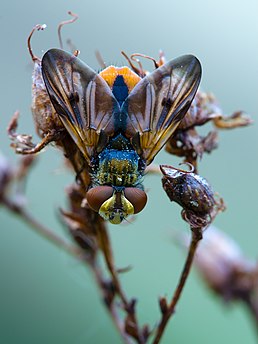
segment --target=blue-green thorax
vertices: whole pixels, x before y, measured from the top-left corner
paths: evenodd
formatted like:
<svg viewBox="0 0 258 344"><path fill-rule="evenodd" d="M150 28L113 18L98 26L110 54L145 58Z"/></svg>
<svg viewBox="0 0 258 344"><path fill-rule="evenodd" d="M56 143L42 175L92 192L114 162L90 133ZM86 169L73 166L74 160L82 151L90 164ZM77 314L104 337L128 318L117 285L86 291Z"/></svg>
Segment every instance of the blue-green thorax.
<svg viewBox="0 0 258 344"><path fill-rule="evenodd" d="M140 158L136 152L132 147L129 142L122 134L118 134L117 136L112 139L108 145L98 156L98 167L94 173L95 181L98 185L111 185L117 187L135 186L140 183L140 181L142 174L139 168Z"/></svg>

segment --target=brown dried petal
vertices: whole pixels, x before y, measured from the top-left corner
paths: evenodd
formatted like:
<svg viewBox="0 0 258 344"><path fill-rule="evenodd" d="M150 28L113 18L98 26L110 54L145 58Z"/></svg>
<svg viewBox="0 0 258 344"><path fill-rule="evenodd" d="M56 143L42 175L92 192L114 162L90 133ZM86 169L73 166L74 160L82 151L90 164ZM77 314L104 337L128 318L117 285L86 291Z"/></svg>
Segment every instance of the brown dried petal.
<svg viewBox="0 0 258 344"><path fill-rule="evenodd" d="M177 131L175 135L170 139L166 145L166 150L171 154L176 155L182 157L186 157L188 162L191 159L195 159L198 157L202 157L203 153L210 153L217 148L218 144L218 134L215 130L210 132L205 136L199 135L197 131L193 128L186 131Z"/></svg>
<svg viewBox="0 0 258 344"><path fill-rule="evenodd" d="M222 129L232 129L249 125L253 123L253 120L243 112L241 111L239 111L234 113L230 116L224 117L226 116L219 116L214 119L214 123L217 128Z"/></svg>

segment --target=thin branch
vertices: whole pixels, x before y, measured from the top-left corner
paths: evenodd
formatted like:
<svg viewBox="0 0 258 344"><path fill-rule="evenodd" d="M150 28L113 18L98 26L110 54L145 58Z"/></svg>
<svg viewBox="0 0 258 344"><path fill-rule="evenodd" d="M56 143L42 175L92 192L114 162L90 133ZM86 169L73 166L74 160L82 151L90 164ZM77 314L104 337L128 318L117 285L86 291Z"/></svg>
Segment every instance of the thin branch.
<svg viewBox="0 0 258 344"><path fill-rule="evenodd" d="M114 263L113 257L110 240L109 239L107 231L103 228L99 229L97 234L101 244L101 248L105 258L106 264L111 276L112 276L112 280L117 292L119 295L125 307L128 307L129 303L122 289Z"/></svg>
<svg viewBox="0 0 258 344"><path fill-rule="evenodd" d="M16 214L20 216L20 218L24 221L38 234L57 247L62 249L68 253L72 256L80 260L81 260L84 255L83 251L78 247L72 244L68 243L45 226L33 217L25 208L21 206L16 202L10 200L6 198L2 198L2 203L5 207Z"/></svg>
<svg viewBox="0 0 258 344"><path fill-rule="evenodd" d="M77 14L73 13L70 11L68 11L68 14L72 16L72 19L64 21L61 22L58 26L58 36L59 40L60 48L63 49L63 44L61 34L61 30L63 26L71 23L73 23L80 17Z"/></svg>
<svg viewBox="0 0 258 344"><path fill-rule="evenodd" d="M123 320L121 320L118 314L116 305L114 302L108 305L106 304L107 308L116 327L118 331L121 335L123 339L125 344L132 344L134 343L131 339L128 334L125 333L125 329ZM94 261L89 265L93 274L95 278L95 280L98 286L100 291L102 292L103 298L105 298L105 292L103 288L104 279L103 274L103 273L98 265Z"/></svg>
<svg viewBox="0 0 258 344"><path fill-rule="evenodd" d="M4 197L1 200L3 205L10 211L14 213L18 216L25 222L39 235L45 239L52 244L68 253L73 257L81 261L86 262L92 273L99 288L99 289L105 299L105 288L103 287L105 283L105 279L102 272L94 259L87 259L87 258L84 252L81 248L67 242L57 235L51 230L45 226L36 219L23 207L16 202ZM107 308L114 323L118 331L122 337L125 344L133 344L133 342L129 335L125 331L124 322L120 319L117 310L118 305L113 302L108 305L106 304ZM112 270L112 278L117 282L116 289L119 285L119 295L122 299L123 294L123 302L127 302L125 297L121 290L118 279L115 272L112 269L113 264L109 265L110 274Z"/></svg>
<svg viewBox="0 0 258 344"><path fill-rule="evenodd" d="M32 50L31 43L31 39L35 31L44 30L46 28L46 24L37 24L32 30L29 35L28 39L27 40L27 44L30 56L31 56L32 60L32 61L36 61L40 62L40 59L35 55L34 54Z"/></svg>
<svg viewBox="0 0 258 344"><path fill-rule="evenodd" d="M156 344L160 343L161 338L164 332L168 322L172 315L175 311L175 308L179 300L181 295L190 271L193 261L194 256L199 242L202 238L202 228L195 229L194 228L192 232L192 236L191 243L188 250L188 254L181 274L180 279L172 298L170 304L166 306L164 303L166 299L162 299L159 301L163 301L163 308L161 304L162 317L157 329L157 331L152 344Z"/></svg>
<svg viewBox="0 0 258 344"><path fill-rule="evenodd" d="M123 331L127 332L127 333L137 341L137 343L142 344L146 343L146 339L144 337L143 332L139 325L137 318L135 309L136 301L135 299L129 300L124 292L121 284L119 278L117 270L114 264L113 254L112 250L112 246L107 232L105 227L99 226L97 229L97 234L99 241L100 247L103 253L105 260L110 276L116 295L121 302L124 310L128 316L123 324ZM113 313L112 316L116 316L116 311L113 306L114 302L108 304L110 313ZM118 326L118 321L116 321L116 326ZM119 331L123 336L123 332Z"/></svg>
<svg viewBox="0 0 258 344"><path fill-rule="evenodd" d="M254 324L255 326L257 336L258 334L258 301L256 297L249 296L248 298L242 299L251 315Z"/></svg>

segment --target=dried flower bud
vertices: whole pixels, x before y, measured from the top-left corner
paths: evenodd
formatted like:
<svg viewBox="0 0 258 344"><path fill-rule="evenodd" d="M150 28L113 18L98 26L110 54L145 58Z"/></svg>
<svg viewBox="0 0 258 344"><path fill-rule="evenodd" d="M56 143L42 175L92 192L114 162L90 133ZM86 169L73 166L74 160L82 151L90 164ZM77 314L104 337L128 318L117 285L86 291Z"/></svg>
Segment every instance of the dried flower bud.
<svg viewBox="0 0 258 344"><path fill-rule="evenodd" d="M127 316L125 320L124 327L125 325L125 332L137 340L139 337L139 329L137 324L136 315L136 305L137 301L136 299L132 299L131 301L130 299L130 303L128 303L126 311L127 311Z"/></svg>
<svg viewBox="0 0 258 344"><path fill-rule="evenodd" d="M36 129L38 135L43 138L52 130L56 130L64 128L50 101L43 79L41 69L41 59L34 55L31 46L31 40L33 33L37 30L43 30L47 27L45 25L41 25L37 24L32 30L28 38L28 48L34 65L32 77L32 101L31 108Z"/></svg>
<svg viewBox="0 0 258 344"><path fill-rule="evenodd" d="M201 126L211 121L216 128L223 129L232 129L249 125L253 122L250 117L246 115L241 111L236 112L229 116L225 116L222 110L219 106L214 96L211 94L198 91L189 109L175 133L169 140L166 145L166 150L171 154L185 157L186 160L194 164L197 158L202 156L204 153L208 153L217 148L218 142L218 132L213 130L204 136L200 135L196 130L198 126Z"/></svg>
<svg viewBox="0 0 258 344"><path fill-rule="evenodd" d="M41 71L41 61L37 59L34 63L34 67L32 77L32 101L31 108L36 129L38 135L42 138L46 136L48 132L54 129L57 130L63 129L63 126L51 103L48 95L46 90Z"/></svg>
<svg viewBox="0 0 258 344"><path fill-rule="evenodd" d="M165 297L160 297L159 299L159 303L160 309L162 314L166 314L168 310L168 305L167 301Z"/></svg>
<svg viewBox="0 0 258 344"><path fill-rule="evenodd" d="M32 51L31 44L31 38L33 34L37 30L44 30L47 26L43 24L44 25L36 25L32 30L29 36L28 41L28 47L34 66L32 77L32 103L31 107L35 125L38 135L43 138L51 131L59 131L64 129L63 125L58 116L49 98L42 75L41 66L41 59L34 55ZM72 16L72 19L61 22L58 27L58 34L60 46L63 49L63 45L61 35L61 30L63 26L72 23L78 19L78 15L73 13L70 11L67 13ZM76 51L74 55L78 54ZM59 144L58 140L56 143Z"/></svg>
<svg viewBox="0 0 258 344"><path fill-rule="evenodd" d="M166 145L166 151L171 154L176 155L182 157L186 157L188 161L194 162L198 157L202 157L203 153L210 153L217 148L218 144L218 135L217 131L213 131L209 132L206 136L200 136L194 127L185 131L177 131L175 135L170 139Z"/></svg>
<svg viewBox="0 0 258 344"><path fill-rule="evenodd" d="M7 132L12 142L10 147L14 148L17 153L20 153L24 151L34 149L36 145L32 142L32 137L31 135L23 134L19 134L16 132L18 125L19 111L16 111L13 115L7 128Z"/></svg>
<svg viewBox="0 0 258 344"><path fill-rule="evenodd" d="M198 91L186 115L181 122L179 126L179 130L186 130L195 126L200 126L212 120L214 124L217 128L224 129L231 129L239 127L246 126L252 124L252 120L249 116L245 115L243 111L238 111L229 116L225 116L214 95L209 93Z"/></svg>
<svg viewBox="0 0 258 344"><path fill-rule="evenodd" d="M219 211L224 209L222 201L216 201L213 191L207 180L192 171L184 171L180 169L177 169L171 166L161 165L160 168L164 176L162 180L163 187L170 200L175 202L182 206L183 209L182 214L183 218L193 227L205 227L211 222Z"/></svg>
<svg viewBox="0 0 258 344"><path fill-rule="evenodd" d="M228 300L232 299L243 298L258 287L258 268L257 263L246 258L240 248L235 241L224 233L213 226L210 226L207 231L204 232L202 244L199 247L195 259L195 264L202 276L204 280L209 286L213 290Z"/></svg>
<svg viewBox="0 0 258 344"><path fill-rule="evenodd" d="M209 94L199 91L198 91L187 113L181 122L179 126L179 130L187 130L195 126L199 126L204 124L209 121L213 120L214 116L217 112L222 113L215 102L215 98Z"/></svg>

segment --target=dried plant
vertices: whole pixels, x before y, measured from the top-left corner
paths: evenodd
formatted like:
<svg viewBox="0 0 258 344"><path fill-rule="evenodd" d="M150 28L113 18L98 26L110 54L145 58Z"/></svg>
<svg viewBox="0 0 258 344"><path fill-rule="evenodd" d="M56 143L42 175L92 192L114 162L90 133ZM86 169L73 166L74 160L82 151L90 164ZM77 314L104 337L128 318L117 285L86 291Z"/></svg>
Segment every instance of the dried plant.
<svg viewBox="0 0 258 344"><path fill-rule="evenodd" d="M188 276L199 242L202 238L204 230L212 233L211 225L218 213L225 210L224 202L212 189L206 180L198 174L198 163L204 153L211 153L218 145L218 129L229 129L249 125L252 120L242 112L237 112L230 116L225 116L212 95L198 91L189 109L164 147L170 153L181 157L190 170L185 170L166 165L158 166L152 165L147 167L146 172L159 173L162 177L162 185L170 200L179 204L182 208L182 219L188 223L191 231L191 239L186 260L177 287L170 300L164 297L159 298L160 318L156 326L140 325L137 316L137 299L128 297L122 285L113 255L112 244L108 235L107 222L94 206L98 199L93 198L92 177L92 168L64 123L61 115L56 112L57 105L51 101L42 76L42 60L33 53L31 46L31 38L35 30L43 30L46 25L36 25L28 37L28 47L34 66L32 92L32 112L37 133L42 140L37 144L33 143L32 135L22 135L17 133L18 121L18 111L12 116L8 131L15 152L23 155L18 166L12 167L4 157L0 156L0 201L2 205L28 223L28 225L52 243L65 250L87 265L92 272L107 309L125 343L159 343L169 320L173 315ZM62 151L68 168L74 171L76 182L66 189L66 196L69 200L69 210L60 210L63 221L74 240L74 244L69 243L58 236L44 225L36 220L26 207L23 201L25 197L23 183L29 172L32 173L33 164L37 154L51 142ZM211 289L224 298L231 301L236 300L244 301L251 311L258 327L257 276L257 264L248 261L240 255L235 255L228 246L227 240L223 242L227 246L223 252L217 242L223 240L222 234L219 238L210 239L199 249L195 262ZM152 60L156 69L165 64L164 54L160 54L159 61L141 54L134 54L130 57L123 53L132 69L139 79L144 78L147 74L138 58L148 58ZM214 123L214 130L203 136L198 134L197 128L208 122ZM61 29L63 25L75 21L78 17L70 12L74 19L60 24L58 30L60 44L62 48ZM100 256L104 257L108 273L108 276L99 263ZM101 65L105 67L102 57L98 56ZM74 50L74 59L80 52ZM137 203L133 203L136 214ZM142 196L140 187L137 192ZM103 195L107 189L101 189ZM86 195L91 192L91 198ZM209 255L204 251L209 249ZM180 241L185 244L184 238Z"/></svg>

